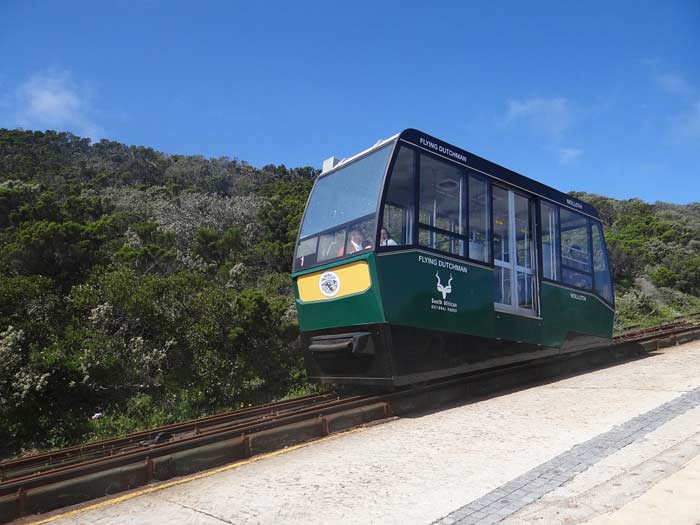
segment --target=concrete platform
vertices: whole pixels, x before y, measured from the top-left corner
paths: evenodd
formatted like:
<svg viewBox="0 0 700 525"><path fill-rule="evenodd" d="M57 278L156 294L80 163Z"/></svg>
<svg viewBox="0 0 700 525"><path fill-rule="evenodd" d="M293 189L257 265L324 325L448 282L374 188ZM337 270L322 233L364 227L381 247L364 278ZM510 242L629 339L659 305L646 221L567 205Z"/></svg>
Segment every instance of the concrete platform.
<svg viewBox="0 0 700 525"><path fill-rule="evenodd" d="M629 363L433 413L406 418L324 439L319 442L156 486L78 510L41 518L38 522L60 524L235 524L316 522L323 523L394 523L398 524L459 523L700 523L700 342L693 342Z"/></svg>

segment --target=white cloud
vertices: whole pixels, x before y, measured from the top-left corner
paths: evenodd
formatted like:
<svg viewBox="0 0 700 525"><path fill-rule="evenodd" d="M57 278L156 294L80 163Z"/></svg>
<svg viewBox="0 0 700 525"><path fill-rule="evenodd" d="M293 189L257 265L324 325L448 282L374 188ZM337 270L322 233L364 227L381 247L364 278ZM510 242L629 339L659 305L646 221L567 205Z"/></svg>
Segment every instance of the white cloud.
<svg viewBox="0 0 700 525"><path fill-rule="evenodd" d="M568 100L564 97L556 97L548 98L534 97L522 101L514 100L510 100L508 110L505 119L508 123L519 121L526 121L535 128L551 136L556 137L560 135L570 126L572 118L572 111Z"/></svg>
<svg viewBox="0 0 700 525"><path fill-rule="evenodd" d="M683 96L689 96L693 94L694 90L681 74L674 73L655 73L655 81L668 93L672 95Z"/></svg>
<svg viewBox="0 0 700 525"><path fill-rule="evenodd" d="M679 73L659 70L658 64L651 64L653 79L662 90L675 99L677 104L681 104L684 108L668 117L668 137L674 145L696 147L700 142L700 89L688 82L684 76Z"/></svg>
<svg viewBox="0 0 700 525"><path fill-rule="evenodd" d="M691 143L700 145L700 99L693 104L691 109L685 112L675 115L671 120L671 136L677 142L681 144Z"/></svg>
<svg viewBox="0 0 700 525"><path fill-rule="evenodd" d="M582 155L583 151L577 148L561 148L559 151L559 160L561 164L568 164L572 162Z"/></svg>
<svg viewBox="0 0 700 525"><path fill-rule="evenodd" d="M73 80L70 73L66 71L49 70L51 71L37 73L19 87L11 98L14 111L14 119L17 126L29 129L40 129L69 130L81 135L96 139L103 137L104 132L94 119L94 112L90 104L91 92L84 87L78 86Z"/></svg>

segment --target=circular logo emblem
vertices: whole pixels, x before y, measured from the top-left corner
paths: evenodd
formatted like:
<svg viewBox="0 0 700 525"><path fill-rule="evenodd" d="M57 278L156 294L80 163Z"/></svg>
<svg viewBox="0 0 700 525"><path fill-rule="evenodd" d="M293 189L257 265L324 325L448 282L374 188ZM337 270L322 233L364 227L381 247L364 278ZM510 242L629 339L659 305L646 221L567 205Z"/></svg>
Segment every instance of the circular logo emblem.
<svg viewBox="0 0 700 525"><path fill-rule="evenodd" d="M327 297L333 297L339 292L340 288L340 282L339 278L336 273L332 272L324 272L320 277L319 282L319 286L321 293Z"/></svg>

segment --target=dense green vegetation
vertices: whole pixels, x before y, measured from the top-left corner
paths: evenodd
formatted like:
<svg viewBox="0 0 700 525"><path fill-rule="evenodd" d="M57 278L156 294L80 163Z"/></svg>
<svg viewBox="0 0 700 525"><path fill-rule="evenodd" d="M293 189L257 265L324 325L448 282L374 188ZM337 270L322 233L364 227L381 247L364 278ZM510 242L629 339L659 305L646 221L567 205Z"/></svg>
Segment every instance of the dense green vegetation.
<svg viewBox="0 0 700 525"><path fill-rule="evenodd" d="M289 275L293 244L306 197L317 173L313 168L254 167L236 159L170 155L104 140L96 144L67 133L0 130L0 455L32 448L56 447L282 397L306 389L297 341L298 331ZM578 195L601 208L607 230L616 286L620 327L653 322L700 308L700 203L685 206L616 200L590 195ZM97 411L105 415L92 421Z"/></svg>
<svg viewBox="0 0 700 525"><path fill-rule="evenodd" d="M616 326L617 331L640 326L649 326L688 314L700 312L700 203L696 202L686 205L658 202L651 204L635 199L623 201L586 193L572 193L577 197L589 202L599 210L604 226L615 289L617 317Z"/></svg>
<svg viewBox="0 0 700 525"><path fill-rule="evenodd" d="M276 398L305 387L297 341L298 331L289 275L296 230L316 171L311 168L292 169L271 165L258 169L233 159L167 155L145 148L104 141L95 144L67 133L0 130L0 448L13 454L23 448L62 446L72 441L100 437ZM99 411L105 415L94 421L89 418Z"/></svg>

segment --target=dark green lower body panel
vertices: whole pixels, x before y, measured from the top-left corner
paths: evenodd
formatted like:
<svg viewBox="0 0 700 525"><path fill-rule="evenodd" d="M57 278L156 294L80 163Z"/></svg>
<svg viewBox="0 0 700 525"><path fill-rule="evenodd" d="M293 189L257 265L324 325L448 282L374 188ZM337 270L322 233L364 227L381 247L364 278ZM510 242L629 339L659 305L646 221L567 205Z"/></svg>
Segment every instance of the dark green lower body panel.
<svg viewBox="0 0 700 525"><path fill-rule="evenodd" d="M497 311L494 307L494 274L493 269L418 251L408 251L377 255L375 261L385 318L388 323L477 336L546 346L559 347L565 342L568 333L575 332L611 339L614 311L593 294L573 291L555 284L543 282L540 287L540 316L532 317ZM448 292L444 287L449 283Z"/></svg>
<svg viewBox="0 0 700 525"><path fill-rule="evenodd" d="M587 348L597 348L609 344L608 340L581 334L570 333L570 339L578 343L569 350L461 334L394 325L381 324L352 327L352 331L344 328L303 333L307 371L310 381L334 384L361 384L395 386L427 381L438 378L561 354L570 351L577 351ZM354 347L350 342L352 334L365 334L370 340L362 348ZM347 341L347 345L343 346L341 341Z"/></svg>
<svg viewBox="0 0 700 525"><path fill-rule="evenodd" d="M297 302L309 378L313 381L328 383L360 383L380 385L401 385L569 352L605 346L611 339L614 311L595 295L544 282L539 287L539 316L525 316L495 310L493 301L494 277L492 268L414 250L410 251L366 255L373 281L370 289L361 294L335 300L310 303Z"/></svg>

